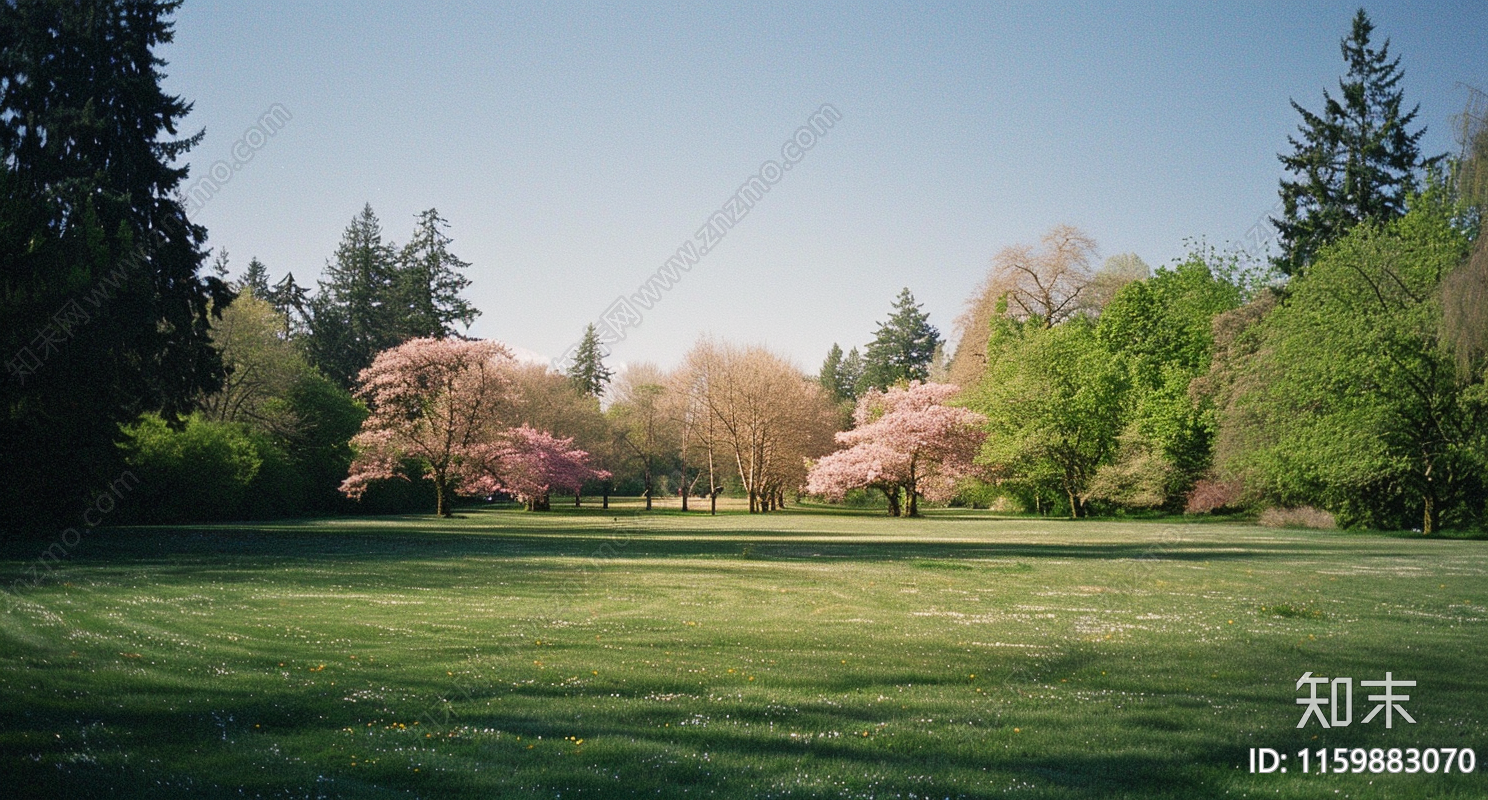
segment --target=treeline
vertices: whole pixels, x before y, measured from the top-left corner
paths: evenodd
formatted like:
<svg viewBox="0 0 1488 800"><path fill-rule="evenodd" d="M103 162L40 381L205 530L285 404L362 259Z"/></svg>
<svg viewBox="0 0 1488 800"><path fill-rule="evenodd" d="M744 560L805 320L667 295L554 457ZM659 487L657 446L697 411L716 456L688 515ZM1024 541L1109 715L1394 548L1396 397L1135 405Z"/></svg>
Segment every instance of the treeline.
<svg viewBox="0 0 1488 800"><path fill-rule="evenodd" d="M1072 516L1144 509L1197 513L1307 508L1302 518L1388 529L1482 528L1488 509L1488 404L1484 355L1488 348L1488 258L1481 232L1488 199L1488 136L1481 111L1462 115L1457 156L1422 157L1418 145L1425 128L1410 129L1416 113L1404 106L1399 60L1371 42L1373 27L1361 10L1341 48L1349 71L1316 114L1295 103L1303 124L1281 159L1290 176L1281 182L1283 216L1275 221L1282 250L1266 271L1246 271L1238 261L1198 247L1179 263L1150 275L1138 258L1123 255L1093 269L1094 242L1072 227L1055 228L1039 245L1004 249L960 322L964 331L948 375L964 388L958 402L985 415L988 435L977 460L987 471L962 499Z"/></svg>
<svg viewBox="0 0 1488 800"><path fill-rule="evenodd" d="M1096 243L1074 227L1058 226L1036 243L1002 249L960 320L952 350L906 288L864 346L832 347L816 377L766 349L702 340L671 371L641 363L613 376L592 325L566 373L513 360L504 346L462 338L477 313L462 295L470 280L437 210L421 213L404 245L387 240L370 205L352 220L313 289L252 259L235 280L225 252L210 265L205 230L189 222L177 195L186 170L172 165L197 140L168 138L190 106L162 91L154 49L171 40L170 5L99 2L90 14L30 3L0 5L0 268L0 316L8 360L0 428L0 525L33 532L127 520L156 522L447 508L451 497L513 497L538 510L562 495L678 496L685 507L735 492L757 513L777 510L808 489L837 500L882 496L891 513L917 513L920 501L985 504L1051 515L1312 508L1344 525L1435 530L1484 526L1488 452L1488 258L1481 230L1488 197L1488 138L1481 113L1463 115L1458 155L1423 157L1399 68L1361 10L1341 46L1348 72L1317 113L1295 104L1303 123L1282 157L1280 252L1265 271L1202 247L1156 272L1132 254L1096 262ZM462 448L436 447L440 420L463 419Z"/></svg>

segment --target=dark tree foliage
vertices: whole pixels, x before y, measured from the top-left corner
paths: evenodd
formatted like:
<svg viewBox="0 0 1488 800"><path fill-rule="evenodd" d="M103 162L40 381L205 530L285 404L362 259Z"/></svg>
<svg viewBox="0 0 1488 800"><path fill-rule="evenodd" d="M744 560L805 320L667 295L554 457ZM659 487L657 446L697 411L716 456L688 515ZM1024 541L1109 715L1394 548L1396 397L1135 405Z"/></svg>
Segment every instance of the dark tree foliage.
<svg viewBox="0 0 1488 800"><path fill-rule="evenodd" d="M922 311L908 288L904 288L898 297L888 320L880 324L874 340L867 346L859 388L886 388L897 383L915 380L926 380L940 339L938 330L928 322L928 314Z"/></svg>
<svg viewBox="0 0 1488 800"><path fill-rule="evenodd" d="M360 371L370 365L377 353L401 343L405 339L406 315L399 304L400 277L394 246L384 242L380 222L368 203L348 226L332 259L328 262L317 293L309 304L309 330L307 350L314 364L327 376L344 388L352 387Z"/></svg>
<svg viewBox="0 0 1488 800"><path fill-rule="evenodd" d="M284 321L284 334L286 338L303 332L308 324L310 303L308 292L295 281L293 274L289 272L264 295Z"/></svg>
<svg viewBox="0 0 1488 800"><path fill-rule="evenodd" d="M587 326L579 344L575 351L572 363L565 374L580 392L591 397L600 397L613 376L612 372L603 362L605 351L595 327L592 323Z"/></svg>
<svg viewBox="0 0 1488 800"><path fill-rule="evenodd" d="M461 271L471 265L458 259L449 249L452 239L445 233L448 223L432 208L419 214L414 234L400 252L396 290L404 327L403 338L442 337L456 335L455 322L467 329L480 312L460 295L472 282Z"/></svg>
<svg viewBox="0 0 1488 800"><path fill-rule="evenodd" d="M1418 143L1427 128L1409 130L1420 107L1404 112L1400 58L1390 59L1388 40L1376 50L1370 45L1374 26L1361 8L1353 19L1351 33L1340 44L1349 71L1340 81L1338 98L1324 91L1324 109L1318 115L1291 101L1302 118L1298 137L1288 137L1293 152L1278 156L1293 179L1281 180L1282 218L1273 220L1280 235L1282 250L1276 264L1288 276L1301 274L1322 246L1343 236L1355 225L1366 220L1385 223L1404 214L1406 198L1417 188L1418 175L1442 157L1422 159Z"/></svg>
<svg viewBox="0 0 1488 800"><path fill-rule="evenodd" d="M15 530L78 526L86 504L123 470L115 447L120 425L151 409L173 423L221 380L222 364L208 337L210 309L223 310L234 296L225 281L203 275L205 229L191 222L178 199L188 169L175 164L203 135L181 136L176 127L191 105L161 90L163 62L154 51L174 38L170 16L180 3L113 0L21 0L0 4L0 304L0 345L8 367L1 394L0 440L5 442L5 458L0 460L0 523Z"/></svg>
<svg viewBox="0 0 1488 800"><path fill-rule="evenodd" d="M268 300L272 293L267 268L261 261L254 257L250 261L240 282L240 288L250 290L255 297Z"/></svg>

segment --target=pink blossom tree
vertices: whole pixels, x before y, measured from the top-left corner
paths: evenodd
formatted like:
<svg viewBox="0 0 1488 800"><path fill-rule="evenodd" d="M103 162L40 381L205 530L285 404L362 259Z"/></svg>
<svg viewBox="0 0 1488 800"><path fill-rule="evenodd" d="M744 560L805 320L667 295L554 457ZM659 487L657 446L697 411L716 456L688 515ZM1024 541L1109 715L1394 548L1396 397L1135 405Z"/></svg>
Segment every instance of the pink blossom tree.
<svg viewBox="0 0 1488 800"><path fill-rule="evenodd" d="M889 501L889 515L918 515L918 498L943 501L953 497L957 481L974 473L974 459L985 437L986 417L970 410L945 404L959 390L955 385L914 381L906 386L867 392L854 409L854 429L837 434L836 440L847 447L818 460L808 473L807 492L839 500L851 489L861 488L882 490Z"/></svg>
<svg viewBox="0 0 1488 800"><path fill-rule="evenodd" d="M402 477L402 466L412 461L435 486L437 514L448 517L450 494L482 495L503 489L497 472L506 441L503 419L508 418L512 399L512 353L502 344L491 341L471 341L452 338L417 338L378 354L371 366L361 372L356 396L367 404L370 414L351 442L355 453L348 477L340 487L343 493L358 499L372 481Z"/></svg>
<svg viewBox="0 0 1488 800"><path fill-rule="evenodd" d="M550 493L555 490L578 492L586 481L608 479L610 472L590 467L590 455L585 451L572 448L573 438L558 438L546 432L523 425L508 432L497 456L497 472L501 490L513 495L526 504L528 510L548 510Z"/></svg>

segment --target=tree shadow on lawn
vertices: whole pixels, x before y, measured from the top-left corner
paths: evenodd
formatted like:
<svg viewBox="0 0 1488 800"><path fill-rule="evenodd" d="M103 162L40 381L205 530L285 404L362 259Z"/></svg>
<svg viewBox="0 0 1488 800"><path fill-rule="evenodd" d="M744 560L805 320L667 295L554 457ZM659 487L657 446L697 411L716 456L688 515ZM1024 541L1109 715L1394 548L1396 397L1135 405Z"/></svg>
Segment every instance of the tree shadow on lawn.
<svg viewBox="0 0 1488 800"><path fill-rule="evenodd" d="M311 698L311 691L257 697L243 692L193 692L189 703L163 688L148 698L135 686L126 704L63 704L0 711L0 757L44 787L66 790L136 787L153 795L226 796L238 788L275 795L289 787L329 783L340 797L375 796L386 790L471 796L515 785L547 791L615 793L617 775L628 794L676 795L679 789L717 788L723 796L751 797L773 788L776 796L839 797L837 789L782 788L802 776L859 776L878 793L934 790L962 797L999 797L1006 787L987 788L989 770L1000 781L1034 783L1062 790L1059 797L1101 797L1113 791L1140 791L1158 796L1195 796L1206 780L1244 759L1242 750L1212 734L1187 753L1146 744L1109 753L1083 752L1072 741L1057 740L1054 754L1007 746L1012 723L983 719L971 732L927 730L914 717L927 711L923 703L909 709L808 704L796 714L759 715L760 702L645 703L646 693L667 690L665 681L626 688L628 705L594 712L590 701L612 699L614 686L565 693L549 715L487 709L506 700L542 701L548 692L506 688L468 696L465 709L441 729L411 726L394 732L384 727L390 720L410 720L423 710L407 701L380 710L337 701L338 692ZM435 752L494 774L482 785L447 768L415 776L406 766L411 761L436 762ZM384 769L370 772L348 764L348 753L385 761ZM540 762L524 752L535 739L545 749ZM586 751L567 744L575 735L592 743ZM503 739L481 738L480 731L501 731ZM160 791L173 785L193 788L192 792ZM880 722L893 734L878 739ZM166 702L192 708L167 711Z"/></svg>
<svg viewBox="0 0 1488 800"><path fill-rule="evenodd" d="M1009 565L983 562L1013 559L1165 562L1197 562L1326 558L1401 558L1419 556L1418 543L1389 539L1338 538L1285 541L1139 541L1119 543L875 540L842 542L807 533L774 531L702 532L654 531L626 528L569 530L563 533L500 532L477 535L392 530L384 532L332 531L243 526L196 530L176 527L95 529L56 566L111 564L146 570L212 568L226 571L220 577L230 580L232 571L251 573L296 564L460 561L468 558L581 559L598 562L648 559L726 559L750 561L884 562L919 561L918 567L964 562L994 571ZM9 543L0 547L0 573L20 575L37 560L34 548Z"/></svg>

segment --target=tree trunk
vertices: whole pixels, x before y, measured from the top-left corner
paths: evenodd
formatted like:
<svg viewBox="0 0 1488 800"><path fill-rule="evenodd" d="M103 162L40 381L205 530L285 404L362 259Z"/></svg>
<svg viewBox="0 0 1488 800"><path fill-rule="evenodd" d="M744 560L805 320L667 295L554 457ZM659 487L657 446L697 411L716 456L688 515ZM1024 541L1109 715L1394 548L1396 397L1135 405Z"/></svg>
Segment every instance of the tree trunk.
<svg viewBox="0 0 1488 800"><path fill-rule="evenodd" d="M647 465L644 474L644 485L645 511L652 511L652 477L649 463Z"/></svg>
<svg viewBox="0 0 1488 800"><path fill-rule="evenodd" d="M684 467L680 484L681 510L686 513L689 509L689 500L688 496L690 492L686 479L686 472Z"/></svg>
<svg viewBox="0 0 1488 800"><path fill-rule="evenodd" d="M581 490L576 489L574 493L574 507L581 507Z"/></svg>
<svg viewBox="0 0 1488 800"><path fill-rule="evenodd" d="M912 489L907 491L908 517L919 517L918 506L918 492Z"/></svg>
<svg viewBox="0 0 1488 800"><path fill-rule="evenodd" d="M717 500L719 492L717 487L710 487L710 515L716 515L717 511Z"/></svg>
<svg viewBox="0 0 1488 800"><path fill-rule="evenodd" d="M901 512L897 488L892 489L888 488L881 489L885 494L888 505L888 515L892 517L897 517L901 516Z"/></svg>
<svg viewBox="0 0 1488 800"><path fill-rule="evenodd" d="M1423 535L1428 537L1433 535L1435 531L1436 504L1434 494L1428 491L1424 498L1424 505L1423 524L1422 531Z"/></svg>
<svg viewBox="0 0 1488 800"><path fill-rule="evenodd" d="M437 516L446 518L451 516L447 496L448 492L448 488L446 476L443 471L436 471L434 477L436 493L436 512Z"/></svg>
<svg viewBox="0 0 1488 800"><path fill-rule="evenodd" d="M602 488L602 509L607 510L609 507L609 503L610 485L609 481L605 481Z"/></svg>
<svg viewBox="0 0 1488 800"><path fill-rule="evenodd" d="M1071 507L1071 519L1077 519L1080 517L1080 507L1075 492L1067 484L1066 491Z"/></svg>

